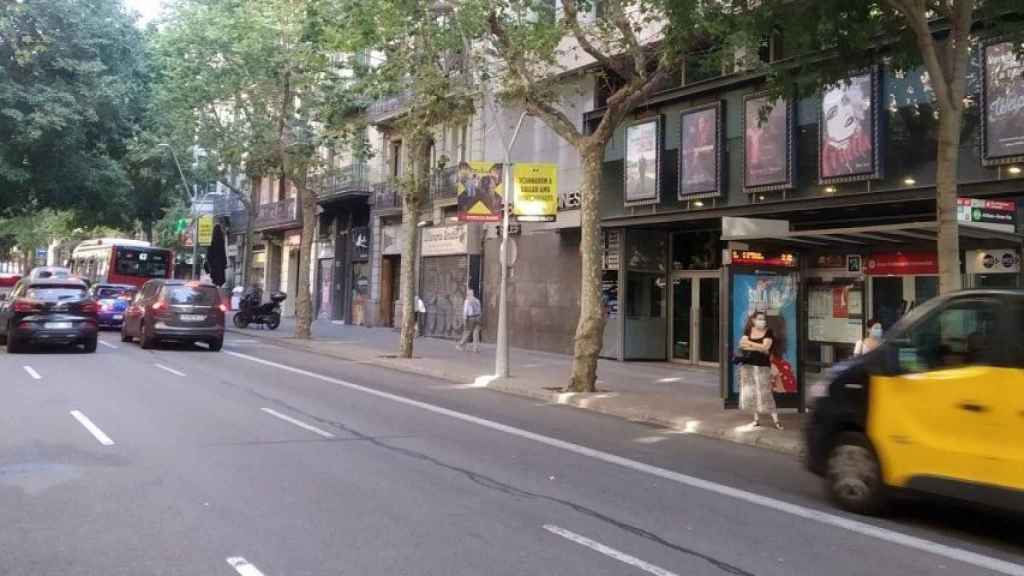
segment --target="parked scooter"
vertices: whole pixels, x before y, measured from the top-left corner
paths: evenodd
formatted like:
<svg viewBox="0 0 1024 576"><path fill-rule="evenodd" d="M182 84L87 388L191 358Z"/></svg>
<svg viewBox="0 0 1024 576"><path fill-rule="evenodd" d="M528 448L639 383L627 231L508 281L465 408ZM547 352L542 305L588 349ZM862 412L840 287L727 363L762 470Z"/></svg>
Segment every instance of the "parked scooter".
<svg viewBox="0 0 1024 576"><path fill-rule="evenodd" d="M266 327L271 330L275 330L280 325L281 317L281 303L288 297L285 293L277 291L270 294L270 302L262 303L262 292L259 288L253 287L245 291L239 302L239 308L234 317L233 322L236 327L242 329L246 328L251 324L258 324Z"/></svg>

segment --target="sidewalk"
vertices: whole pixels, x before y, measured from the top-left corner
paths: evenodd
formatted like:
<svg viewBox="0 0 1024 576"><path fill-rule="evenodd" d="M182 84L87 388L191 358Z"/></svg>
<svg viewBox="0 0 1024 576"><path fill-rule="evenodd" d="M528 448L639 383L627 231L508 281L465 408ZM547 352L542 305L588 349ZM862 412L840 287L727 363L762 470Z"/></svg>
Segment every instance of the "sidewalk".
<svg viewBox="0 0 1024 576"><path fill-rule="evenodd" d="M571 371L571 357L563 355L512 348L510 355L511 378L493 379L495 344L482 344L478 353L456 351L453 341L431 338L416 338L413 359L396 358L398 332L389 328L371 328L341 325L322 320L313 323L313 341L294 339L294 319L284 319L278 330L272 331L256 327L243 330L233 328L228 318L229 331L248 336L271 339L283 346L295 347L324 355L447 380L471 387L476 386L576 407L661 426L683 433L702 435L765 448L799 456L803 453L802 430L804 415L793 412L780 415L786 430L780 432L769 426L756 429L749 428L749 417L735 410L724 410L719 396L719 370L660 362L621 362L601 360L598 369L598 392L591 394L562 393Z"/></svg>

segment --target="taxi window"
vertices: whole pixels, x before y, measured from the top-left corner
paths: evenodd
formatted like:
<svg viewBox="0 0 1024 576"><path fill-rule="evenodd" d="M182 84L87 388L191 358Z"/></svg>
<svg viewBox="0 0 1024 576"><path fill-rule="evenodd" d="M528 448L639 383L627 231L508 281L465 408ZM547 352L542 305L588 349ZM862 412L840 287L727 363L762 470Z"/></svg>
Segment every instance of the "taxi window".
<svg viewBox="0 0 1024 576"><path fill-rule="evenodd" d="M900 366L905 372L922 372L954 368L971 365L992 365L999 362L999 304L992 300L968 300L953 303L929 316L924 321L907 329L907 345L901 346L898 353Z"/></svg>

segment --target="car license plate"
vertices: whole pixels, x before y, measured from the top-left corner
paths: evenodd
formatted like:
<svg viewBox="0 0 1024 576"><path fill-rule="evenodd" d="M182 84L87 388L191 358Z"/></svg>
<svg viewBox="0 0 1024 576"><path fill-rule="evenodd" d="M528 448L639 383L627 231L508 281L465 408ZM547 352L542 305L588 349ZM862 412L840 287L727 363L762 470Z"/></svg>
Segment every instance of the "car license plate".
<svg viewBox="0 0 1024 576"><path fill-rule="evenodd" d="M71 329L73 324L70 322L44 322L44 329L62 330Z"/></svg>
<svg viewBox="0 0 1024 576"><path fill-rule="evenodd" d="M113 320L123 320L123 315L121 314L117 314L113 315Z"/></svg>
<svg viewBox="0 0 1024 576"><path fill-rule="evenodd" d="M180 315L180 320L186 322L199 322L205 320L205 315L185 314Z"/></svg>

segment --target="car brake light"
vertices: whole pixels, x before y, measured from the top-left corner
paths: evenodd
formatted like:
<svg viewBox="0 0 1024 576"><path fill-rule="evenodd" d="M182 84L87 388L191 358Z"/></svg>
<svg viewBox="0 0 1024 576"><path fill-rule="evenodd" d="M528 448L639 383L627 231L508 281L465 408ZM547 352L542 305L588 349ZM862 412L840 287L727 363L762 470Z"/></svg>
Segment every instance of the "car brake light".
<svg viewBox="0 0 1024 576"><path fill-rule="evenodd" d="M159 301L151 305L151 309L154 311L158 311L164 308L165 305L163 301Z"/></svg>
<svg viewBox="0 0 1024 576"><path fill-rule="evenodd" d="M14 304L14 311L17 313L28 313L37 312L42 310L42 305L39 303L31 300L23 299L17 299Z"/></svg>
<svg viewBox="0 0 1024 576"><path fill-rule="evenodd" d="M228 312L228 307L224 304L222 303L218 305L218 307L220 310L220 311L225 313Z"/></svg>
<svg viewBox="0 0 1024 576"><path fill-rule="evenodd" d="M87 314L95 314L98 310L98 305L94 302L86 302L81 305L81 312Z"/></svg>

